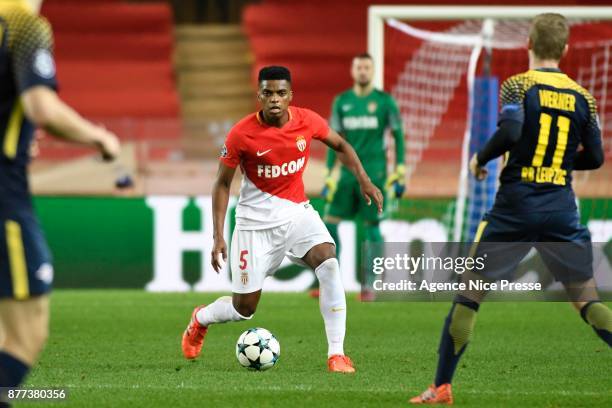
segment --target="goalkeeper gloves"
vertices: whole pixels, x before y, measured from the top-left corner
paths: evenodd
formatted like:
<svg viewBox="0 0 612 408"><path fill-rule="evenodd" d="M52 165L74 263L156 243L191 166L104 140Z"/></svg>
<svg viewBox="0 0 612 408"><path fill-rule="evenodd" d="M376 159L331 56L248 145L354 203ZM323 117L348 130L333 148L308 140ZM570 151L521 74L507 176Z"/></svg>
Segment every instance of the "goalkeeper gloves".
<svg viewBox="0 0 612 408"><path fill-rule="evenodd" d="M396 166L395 173L390 174L387 179L385 187L388 193L393 198L400 198L403 194L405 190L405 166L401 164Z"/></svg>
<svg viewBox="0 0 612 408"><path fill-rule="evenodd" d="M324 186L321 193L322 197L328 202L331 202L335 193L337 189L337 183L335 179L331 175L331 171L328 169L326 169L324 175L325 179Z"/></svg>

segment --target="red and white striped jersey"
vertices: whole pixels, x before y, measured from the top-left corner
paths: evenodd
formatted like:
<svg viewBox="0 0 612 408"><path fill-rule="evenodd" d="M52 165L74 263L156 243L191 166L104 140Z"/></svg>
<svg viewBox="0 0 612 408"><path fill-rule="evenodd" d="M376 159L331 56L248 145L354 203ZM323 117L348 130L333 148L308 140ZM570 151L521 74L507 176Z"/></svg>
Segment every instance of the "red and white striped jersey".
<svg viewBox="0 0 612 408"><path fill-rule="evenodd" d="M236 224L239 229L263 229L270 228L286 223L303 210L308 200L305 194L302 177L309 158L312 138L322 140L326 138L330 130L326 120L311 110L297 107L289 107L289 121L281 128L269 126L263 122L260 111L245 117L232 128L227 137L221 153L220 161L227 166L234 168L240 165L243 175L238 205L236 211Z"/></svg>

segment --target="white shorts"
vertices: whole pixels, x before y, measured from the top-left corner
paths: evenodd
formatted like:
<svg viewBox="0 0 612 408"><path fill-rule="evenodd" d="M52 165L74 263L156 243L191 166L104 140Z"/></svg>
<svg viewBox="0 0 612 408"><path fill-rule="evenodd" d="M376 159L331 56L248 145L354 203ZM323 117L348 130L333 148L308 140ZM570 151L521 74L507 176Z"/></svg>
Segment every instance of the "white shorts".
<svg viewBox="0 0 612 408"><path fill-rule="evenodd" d="M232 293L251 293L262 289L265 278L274 274L279 267L285 256L295 263L302 264L301 260L311 248L322 243L330 243L335 244L325 225L316 211L309 204L304 212L288 223L268 229L246 230L235 229L232 237L230 253L230 267L232 278Z"/></svg>

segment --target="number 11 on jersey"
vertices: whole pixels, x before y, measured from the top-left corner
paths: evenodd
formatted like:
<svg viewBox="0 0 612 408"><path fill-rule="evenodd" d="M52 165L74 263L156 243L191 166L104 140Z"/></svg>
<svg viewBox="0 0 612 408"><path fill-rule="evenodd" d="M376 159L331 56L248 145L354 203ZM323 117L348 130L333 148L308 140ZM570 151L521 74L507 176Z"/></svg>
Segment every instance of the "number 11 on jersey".
<svg viewBox="0 0 612 408"><path fill-rule="evenodd" d="M552 121L552 116L543 112L540 116L540 128L537 145L532 162L532 167L540 167L543 165L544 159L549 141ZM557 169L561 168L561 166L566 148L570 126L570 119L561 115L557 117L557 124L558 130L557 135L557 139L552 162L551 167Z"/></svg>

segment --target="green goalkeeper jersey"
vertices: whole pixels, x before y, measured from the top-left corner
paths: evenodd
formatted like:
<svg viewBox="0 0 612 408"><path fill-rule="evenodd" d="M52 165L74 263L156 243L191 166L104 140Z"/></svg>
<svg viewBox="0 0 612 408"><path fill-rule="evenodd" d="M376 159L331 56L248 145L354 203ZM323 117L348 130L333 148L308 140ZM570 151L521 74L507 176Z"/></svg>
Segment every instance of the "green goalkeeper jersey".
<svg viewBox="0 0 612 408"><path fill-rule="evenodd" d="M385 178L387 163L384 137L386 128L390 128L395 140L396 164L404 164L404 136L401 116L396 103L390 94L380 90L374 89L366 96L358 96L352 88L336 96L333 103L330 126L344 137L355 150L369 176L373 179ZM335 163L335 151L328 149L327 167L331 169ZM342 175L348 175L349 170L342 166Z"/></svg>

